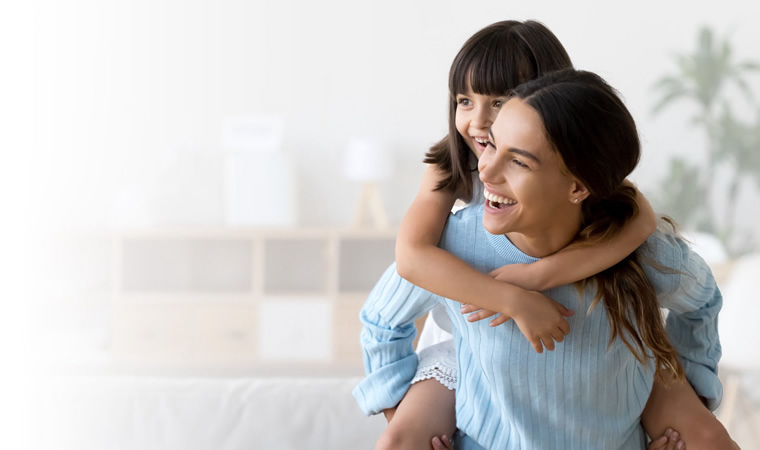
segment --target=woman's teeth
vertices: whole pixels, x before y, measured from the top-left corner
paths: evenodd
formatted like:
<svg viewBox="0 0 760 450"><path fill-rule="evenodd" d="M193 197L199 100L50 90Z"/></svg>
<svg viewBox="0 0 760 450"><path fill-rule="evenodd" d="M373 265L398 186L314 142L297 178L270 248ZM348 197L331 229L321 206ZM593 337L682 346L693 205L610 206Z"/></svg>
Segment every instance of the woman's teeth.
<svg viewBox="0 0 760 450"><path fill-rule="evenodd" d="M499 208L503 205L512 205L518 202L515 200L499 196L491 193L487 191L484 191L484 197L489 201L489 205L493 208Z"/></svg>

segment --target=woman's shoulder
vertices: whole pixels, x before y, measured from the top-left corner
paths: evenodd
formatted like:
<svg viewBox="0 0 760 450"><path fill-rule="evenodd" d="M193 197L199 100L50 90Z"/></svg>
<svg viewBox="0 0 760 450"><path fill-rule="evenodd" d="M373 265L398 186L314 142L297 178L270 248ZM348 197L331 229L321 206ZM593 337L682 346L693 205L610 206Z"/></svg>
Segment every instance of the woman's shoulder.
<svg viewBox="0 0 760 450"><path fill-rule="evenodd" d="M483 230L482 224L483 204L479 204L474 206L467 206L449 215L441 238L440 245L443 249L459 245L464 245L463 243L476 238L480 231Z"/></svg>
<svg viewBox="0 0 760 450"><path fill-rule="evenodd" d="M479 203L477 204L469 204L453 213L449 215L448 223L454 225L459 225L477 220L481 220L483 215L483 203Z"/></svg>
<svg viewBox="0 0 760 450"><path fill-rule="evenodd" d="M699 287L714 286L714 280L710 268L697 252L693 250L687 241L673 232L659 230L651 235L638 252L646 275L659 295L665 295L674 293L680 289L685 289L691 286Z"/></svg>
<svg viewBox="0 0 760 450"><path fill-rule="evenodd" d="M659 229L652 233L645 243L641 246L640 251L648 257L652 258L661 263L678 265L686 253L691 252L687 242L673 232Z"/></svg>

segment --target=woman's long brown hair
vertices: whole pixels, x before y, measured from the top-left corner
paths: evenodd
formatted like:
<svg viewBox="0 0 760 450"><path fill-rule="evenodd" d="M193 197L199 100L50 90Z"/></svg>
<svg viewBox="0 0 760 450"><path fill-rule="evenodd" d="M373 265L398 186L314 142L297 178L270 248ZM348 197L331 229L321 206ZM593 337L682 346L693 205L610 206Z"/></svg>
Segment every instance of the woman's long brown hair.
<svg viewBox="0 0 760 450"><path fill-rule="evenodd" d="M546 136L560 156L566 170L585 185L590 194L582 203L582 224L574 245L585 246L611 240L638 212L636 189L624 183L625 178L637 165L640 155L640 144L634 120L614 89L594 73L570 69L555 72L517 87L512 95L521 99L537 111L543 121ZM658 375L663 379L683 379L684 373L678 355L666 333L656 294L643 269L643 263L635 252L616 265L582 282L580 288L591 282L596 284L597 291L590 308L603 301L610 323L610 345L618 336L641 363L646 365L650 357L654 358Z"/></svg>

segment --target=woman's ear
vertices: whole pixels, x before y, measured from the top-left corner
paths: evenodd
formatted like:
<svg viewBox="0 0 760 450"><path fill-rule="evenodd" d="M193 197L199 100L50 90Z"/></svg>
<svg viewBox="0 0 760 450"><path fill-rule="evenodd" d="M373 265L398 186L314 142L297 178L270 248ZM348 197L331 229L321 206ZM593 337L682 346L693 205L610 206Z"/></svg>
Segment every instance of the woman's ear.
<svg viewBox="0 0 760 450"><path fill-rule="evenodd" d="M569 201L575 204L578 204L587 198L590 194L586 186L579 179L574 179L571 185L569 195Z"/></svg>

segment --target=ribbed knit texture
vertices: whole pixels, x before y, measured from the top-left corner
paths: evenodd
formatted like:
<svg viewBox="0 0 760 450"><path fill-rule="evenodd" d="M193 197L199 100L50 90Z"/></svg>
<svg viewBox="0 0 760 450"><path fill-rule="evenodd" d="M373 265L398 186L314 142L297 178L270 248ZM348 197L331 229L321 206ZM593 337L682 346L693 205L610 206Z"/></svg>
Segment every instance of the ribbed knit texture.
<svg viewBox="0 0 760 450"><path fill-rule="evenodd" d="M361 334L366 376L353 393L364 414L376 414L399 403L415 373L418 359L411 346L416 334L414 321L440 302L444 304L451 319L459 373L456 395L457 427L486 449L644 449L646 440L639 418L651 391L654 373L653 364L642 366L619 338L608 347L610 328L603 302L586 314L595 293L590 287L580 299L574 287L567 285L547 291L547 295L576 312L569 320L571 332L552 352L536 353L513 321L491 328L486 320L470 324L460 312L460 303L432 294L402 279L391 265L373 289L360 314L364 327ZM709 268L684 242L658 232L640 250L663 266L675 269L681 273L663 273L647 266L646 271L660 298L662 306L671 309L666 328L682 358L689 380L700 395L706 397L714 410L723 392L715 369L720 356L716 316L723 302ZM484 273L506 264L537 261L518 250L505 236L490 235L481 225L483 205L464 209L449 219L440 246Z"/></svg>

